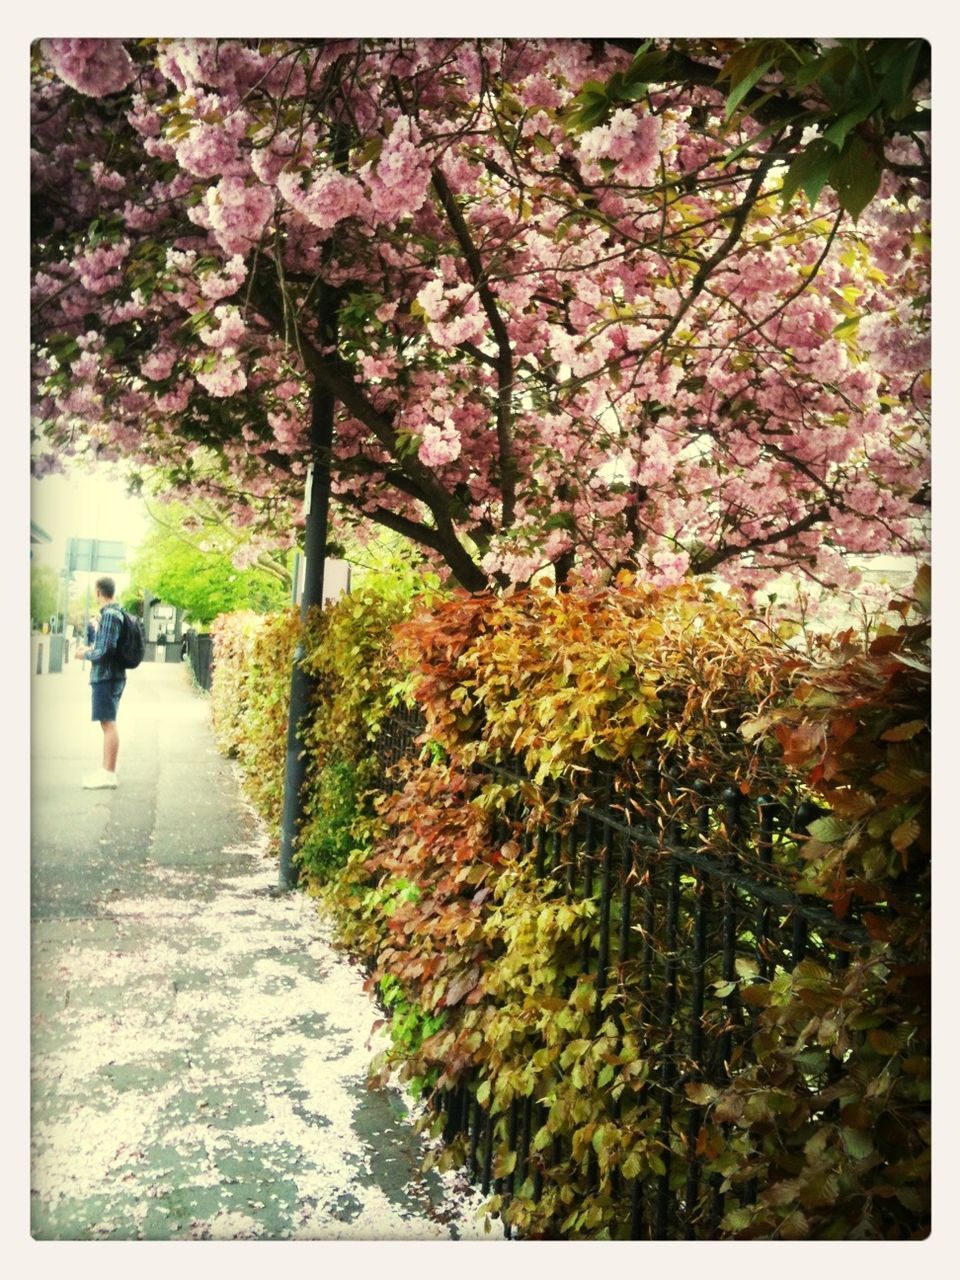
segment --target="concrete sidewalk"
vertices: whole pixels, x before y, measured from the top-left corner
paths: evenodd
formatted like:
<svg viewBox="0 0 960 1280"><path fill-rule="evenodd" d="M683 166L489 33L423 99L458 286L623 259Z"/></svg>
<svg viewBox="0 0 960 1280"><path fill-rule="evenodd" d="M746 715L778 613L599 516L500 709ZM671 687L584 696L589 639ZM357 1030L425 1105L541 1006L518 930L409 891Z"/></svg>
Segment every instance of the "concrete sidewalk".
<svg viewBox="0 0 960 1280"><path fill-rule="evenodd" d="M418 1174L423 1141L414 1135L408 1101L398 1090L366 1090L366 1067L380 1043L369 1035L376 1012L362 989L362 973L330 947L324 923L304 894L277 894L276 862L264 858L256 824L240 798L232 767L215 752L206 700L194 691L185 666L145 665L130 674L120 711L119 789L82 791L81 776L99 765L100 729L90 721L87 673L72 663L60 675L33 676L32 809L32 1233L35 1240L338 1240L503 1239L498 1222L487 1233L476 1212L481 1198L454 1175Z"/></svg>

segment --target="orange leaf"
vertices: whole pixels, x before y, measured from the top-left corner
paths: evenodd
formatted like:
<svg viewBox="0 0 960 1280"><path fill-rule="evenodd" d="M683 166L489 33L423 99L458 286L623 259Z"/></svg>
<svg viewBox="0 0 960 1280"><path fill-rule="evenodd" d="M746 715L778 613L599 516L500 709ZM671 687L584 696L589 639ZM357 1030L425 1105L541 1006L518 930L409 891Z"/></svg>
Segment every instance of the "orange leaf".
<svg viewBox="0 0 960 1280"><path fill-rule="evenodd" d="M911 739L923 730L926 726L925 721L921 720L915 720L902 723L887 730L881 736L882 741L899 742Z"/></svg>
<svg viewBox="0 0 960 1280"><path fill-rule="evenodd" d="M914 817L900 824L891 834L891 842L894 848L901 852L908 848L916 840L920 833L920 825Z"/></svg>

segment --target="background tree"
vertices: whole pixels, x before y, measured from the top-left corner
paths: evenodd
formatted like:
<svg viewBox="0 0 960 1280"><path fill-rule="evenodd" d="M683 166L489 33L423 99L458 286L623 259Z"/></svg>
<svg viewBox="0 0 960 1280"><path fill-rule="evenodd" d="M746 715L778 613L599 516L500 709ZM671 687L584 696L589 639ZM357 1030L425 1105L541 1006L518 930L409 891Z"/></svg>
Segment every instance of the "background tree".
<svg viewBox="0 0 960 1280"><path fill-rule="evenodd" d="M303 491L311 389L338 403L331 469L340 510L402 533L469 589L528 578L544 564L596 578L629 564L657 583L707 571L753 587L791 565L830 585L846 580L844 553L925 546L928 276L925 45L898 52L882 41L820 42L657 41L631 52L607 42L513 40L280 40L42 41L34 50L34 300L38 434L52 451L86 450L162 466L172 489L229 498L238 520L289 531Z"/></svg>
<svg viewBox="0 0 960 1280"><path fill-rule="evenodd" d="M59 591L59 581L56 571L45 565L33 563L30 569L30 599L31 619L34 626L39 626L58 611Z"/></svg>
<svg viewBox="0 0 960 1280"><path fill-rule="evenodd" d="M132 561L130 593L141 598L146 590L160 597L164 602L185 610L191 621L205 625L221 614L243 609L266 613L290 602L291 574L281 559L271 559L266 552L244 544L244 538L217 518L208 504L157 504L157 509L150 511L154 524Z"/></svg>

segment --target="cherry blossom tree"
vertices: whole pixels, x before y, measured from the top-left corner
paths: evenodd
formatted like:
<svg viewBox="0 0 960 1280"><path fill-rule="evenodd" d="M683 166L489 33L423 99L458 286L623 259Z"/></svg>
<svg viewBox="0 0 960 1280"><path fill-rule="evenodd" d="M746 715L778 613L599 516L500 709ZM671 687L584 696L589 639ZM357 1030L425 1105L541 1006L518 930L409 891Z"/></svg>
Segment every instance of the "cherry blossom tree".
<svg viewBox="0 0 960 1280"><path fill-rule="evenodd" d="M239 522L293 540L308 459L311 397L321 392L337 404L330 468L340 518L398 531L470 590L527 579L545 565L593 579L629 565L656 583L707 571L750 588L793 566L824 583L848 583L847 553L924 548L928 449L929 191L923 41L892 50L875 41L654 41L636 47L572 40L46 40L33 47L33 287L36 463L40 474L67 452L126 458L164 472L170 491L226 502Z"/></svg>

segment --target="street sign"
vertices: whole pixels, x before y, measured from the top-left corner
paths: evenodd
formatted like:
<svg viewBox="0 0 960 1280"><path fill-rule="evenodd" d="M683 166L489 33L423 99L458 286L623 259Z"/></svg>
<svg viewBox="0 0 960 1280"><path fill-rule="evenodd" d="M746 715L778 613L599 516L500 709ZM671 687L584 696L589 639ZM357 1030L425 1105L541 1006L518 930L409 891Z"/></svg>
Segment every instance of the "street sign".
<svg viewBox="0 0 960 1280"><path fill-rule="evenodd" d="M110 573L124 570L126 563L126 548L124 542L93 539L85 539L71 538L68 543L67 552L67 567L70 572L79 571Z"/></svg>

